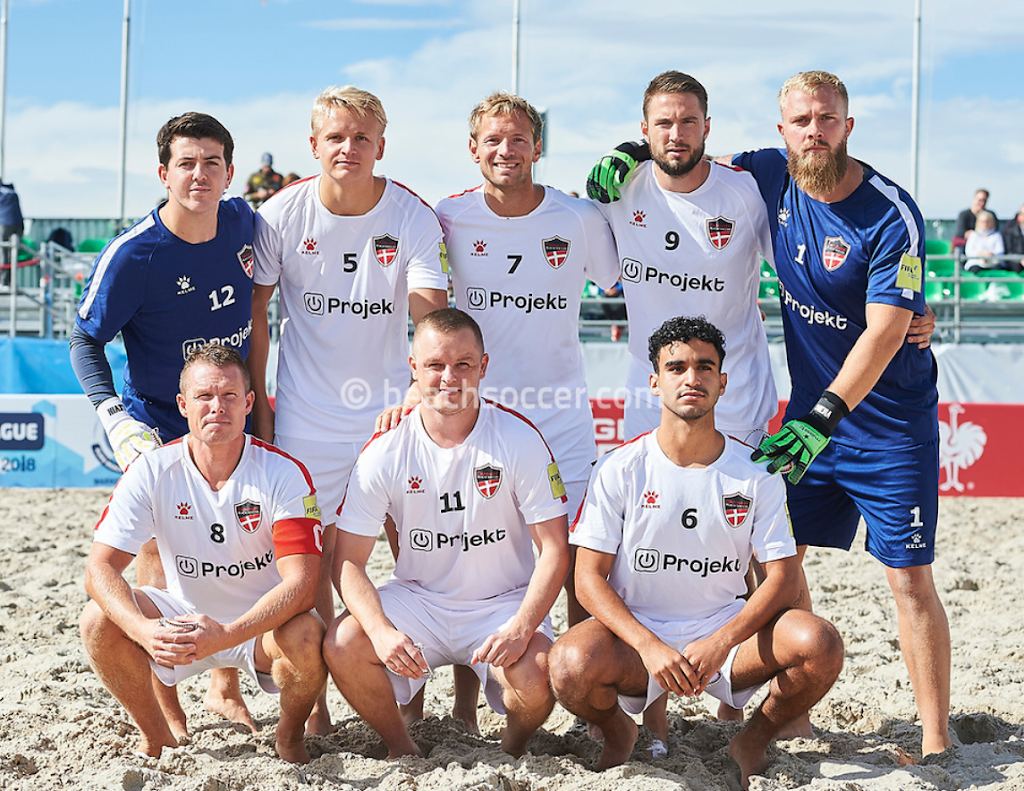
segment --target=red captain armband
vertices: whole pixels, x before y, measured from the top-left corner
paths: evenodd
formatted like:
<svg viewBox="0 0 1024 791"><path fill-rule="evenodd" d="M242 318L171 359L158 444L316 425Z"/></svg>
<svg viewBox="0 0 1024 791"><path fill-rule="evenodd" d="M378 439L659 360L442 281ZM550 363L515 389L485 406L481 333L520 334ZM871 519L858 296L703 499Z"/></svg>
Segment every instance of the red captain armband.
<svg viewBox="0 0 1024 791"><path fill-rule="evenodd" d="M273 539L276 558L299 554L309 554L322 555L322 528L320 520L314 518L299 517L279 521L274 524Z"/></svg>

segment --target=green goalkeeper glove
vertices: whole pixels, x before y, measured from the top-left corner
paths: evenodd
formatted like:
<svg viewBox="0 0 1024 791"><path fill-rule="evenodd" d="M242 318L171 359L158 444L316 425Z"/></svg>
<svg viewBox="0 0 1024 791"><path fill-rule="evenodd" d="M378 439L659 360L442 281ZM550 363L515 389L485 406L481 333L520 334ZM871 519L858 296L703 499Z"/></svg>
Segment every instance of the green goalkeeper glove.
<svg viewBox="0 0 1024 791"><path fill-rule="evenodd" d="M811 412L799 419L789 421L775 434L764 439L751 455L751 460L758 463L768 461L767 471L773 474L780 471L786 474L790 483L797 485L813 461L829 443L831 434L842 418L849 416L849 410L844 401L833 392L826 390Z"/></svg>
<svg viewBox="0 0 1024 791"><path fill-rule="evenodd" d="M606 204L617 201L620 196L620 190L639 163L650 159L650 149L646 143L624 142L599 160L590 172L587 183L587 193L589 198Z"/></svg>

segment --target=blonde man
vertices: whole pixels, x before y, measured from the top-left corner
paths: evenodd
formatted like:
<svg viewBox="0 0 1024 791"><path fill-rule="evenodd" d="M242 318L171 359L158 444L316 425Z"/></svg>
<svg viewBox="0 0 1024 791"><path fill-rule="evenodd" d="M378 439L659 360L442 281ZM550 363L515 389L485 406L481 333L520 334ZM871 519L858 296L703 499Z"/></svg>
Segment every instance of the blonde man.
<svg viewBox="0 0 1024 791"><path fill-rule="evenodd" d="M374 172L375 163L384 157L386 116L378 97L350 86L326 88L313 103L310 143L313 157L321 163L321 173L294 183L261 206L256 223L252 345L249 359L256 399L253 414L253 433L277 444L309 466L327 514L336 513L360 449L373 433L376 416L387 406L401 405L409 385L407 323L447 304L447 279L440 225L427 204L405 187ZM279 285L282 321L275 410L271 410L265 384L269 344L268 303ZM325 529L325 569L316 608L326 624L334 619L334 602L328 573L336 530ZM308 726L311 732L328 733L330 724L323 698Z"/></svg>

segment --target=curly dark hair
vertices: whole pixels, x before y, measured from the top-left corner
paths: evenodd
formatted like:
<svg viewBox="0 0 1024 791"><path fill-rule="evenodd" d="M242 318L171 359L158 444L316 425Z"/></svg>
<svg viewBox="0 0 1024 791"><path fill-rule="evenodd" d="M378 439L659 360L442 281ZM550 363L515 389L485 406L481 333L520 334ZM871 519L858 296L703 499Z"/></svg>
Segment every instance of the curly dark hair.
<svg viewBox="0 0 1024 791"><path fill-rule="evenodd" d="M719 356L720 369L726 356L724 335L702 315L697 317L681 316L667 320L651 335L648 342L649 359L656 374L659 369L659 356L662 349L678 342L685 343L694 338L713 345Z"/></svg>

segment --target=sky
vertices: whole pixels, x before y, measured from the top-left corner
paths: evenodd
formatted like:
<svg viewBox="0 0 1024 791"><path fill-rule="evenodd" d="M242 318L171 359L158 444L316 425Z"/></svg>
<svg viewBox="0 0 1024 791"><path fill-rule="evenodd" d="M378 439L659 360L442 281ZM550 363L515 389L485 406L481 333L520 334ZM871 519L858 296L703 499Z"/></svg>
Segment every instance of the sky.
<svg viewBox="0 0 1024 791"><path fill-rule="evenodd" d="M309 150L309 114L314 97L328 85L353 84L379 95L389 116L385 154L376 171L400 181L431 202L481 183L467 150L467 117L474 104L496 89L512 89L512 0L131 0L126 215L140 217L163 197L156 173L155 133L168 118L189 110L208 112L222 121L234 135L236 173L228 194L241 195L263 152L272 152L276 171L311 175L319 169ZM536 180L561 189L581 191L594 160L622 140L639 138L642 93L653 76L669 68L691 73L707 87L712 124L707 150L715 155L779 144L777 92L784 79L801 70L822 69L837 73L849 89L855 126L849 152L911 190L912 56L915 0L863 0L848 4L785 0L720 0L714 4L689 0L521 0L518 93L547 113L546 153L536 169ZM3 177L15 183L28 217L117 217L123 0L9 0ZM990 206L1001 219L1013 216L1024 201L1024 89L1024 3L993 0L975 6L952 0L922 0L920 153L917 199L926 218L951 218L968 205L976 187L991 190Z"/></svg>

